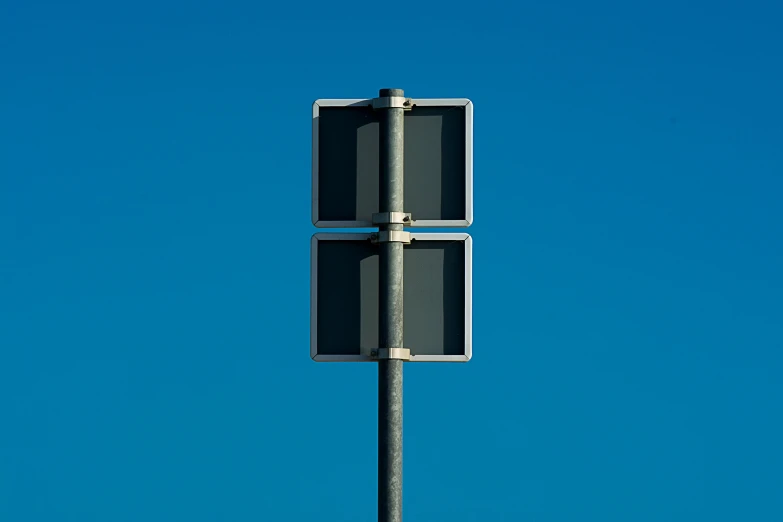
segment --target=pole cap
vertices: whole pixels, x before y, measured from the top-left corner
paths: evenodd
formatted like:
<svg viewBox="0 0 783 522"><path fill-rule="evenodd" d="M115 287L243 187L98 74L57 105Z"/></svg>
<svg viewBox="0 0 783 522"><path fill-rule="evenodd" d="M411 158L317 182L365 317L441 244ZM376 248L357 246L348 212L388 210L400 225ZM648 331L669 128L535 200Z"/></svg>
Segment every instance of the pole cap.
<svg viewBox="0 0 783 522"><path fill-rule="evenodd" d="M379 97L404 97L404 89L396 89L390 88L388 89L380 89L379 93Z"/></svg>

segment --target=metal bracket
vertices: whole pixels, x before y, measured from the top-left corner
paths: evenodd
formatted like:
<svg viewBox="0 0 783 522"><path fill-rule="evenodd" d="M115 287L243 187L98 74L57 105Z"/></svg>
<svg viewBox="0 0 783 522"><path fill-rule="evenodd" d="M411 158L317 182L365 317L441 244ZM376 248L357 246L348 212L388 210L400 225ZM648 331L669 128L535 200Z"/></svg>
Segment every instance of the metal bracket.
<svg viewBox="0 0 783 522"><path fill-rule="evenodd" d="M373 244L394 242L398 242L406 244L410 244L411 240L411 236L410 232L402 231L378 231L380 232L371 233L370 238Z"/></svg>
<svg viewBox="0 0 783 522"><path fill-rule="evenodd" d="M382 225L395 224L410 225L412 221L410 213L398 212L385 212L383 213L374 213L372 216L372 221L373 225Z"/></svg>
<svg viewBox="0 0 783 522"><path fill-rule="evenodd" d="M396 359L408 361L410 360L410 349L404 348L380 348L376 349L372 349L369 356L373 359L383 360Z"/></svg>
<svg viewBox="0 0 783 522"><path fill-rule="evenodd" d="M399 96L393 96L389 97L384 97L374 98L372 101L372 108L376 110L378 109L401 108L405 110L411 110L412 106L413 106L412 99Z"/></svg>

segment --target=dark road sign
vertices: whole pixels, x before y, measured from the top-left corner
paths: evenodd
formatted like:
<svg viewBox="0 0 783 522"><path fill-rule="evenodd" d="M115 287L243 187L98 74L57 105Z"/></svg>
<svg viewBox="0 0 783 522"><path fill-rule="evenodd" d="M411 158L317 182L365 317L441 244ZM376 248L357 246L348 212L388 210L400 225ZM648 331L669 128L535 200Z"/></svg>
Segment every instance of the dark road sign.
<svg viewBox="0 0 783 522"><path fill-rule="evenodd" d="M465 233L432 234L415 234L411 234L411 244L404 247L404 331L405 347L410 349L411 361L467 361L471 358L472 239ZM370 234L319 233L313 236L311 247L311 356L317 361L371 361L370 351L378 348L379 248L370 241Z"/></svg>
<svg viewBox="0 0 783 522"><path fill-rule="evenodd" d="M405 212L412 214L412 227L467 227L473 221L473 105L468 99L413 99L404 116L404 192ZM312 221L318 228L345 227L349 228L372 227L372 214L379 212L379 114L372 107L373 100L350 99L346 100L317 100L313 105Z"/></svg>

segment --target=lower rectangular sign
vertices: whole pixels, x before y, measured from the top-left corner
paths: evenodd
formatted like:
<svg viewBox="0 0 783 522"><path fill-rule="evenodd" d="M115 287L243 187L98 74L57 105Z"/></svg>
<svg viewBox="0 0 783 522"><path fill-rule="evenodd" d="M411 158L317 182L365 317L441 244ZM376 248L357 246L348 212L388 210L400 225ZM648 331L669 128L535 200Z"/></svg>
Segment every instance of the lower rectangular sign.
<svg viewBox="0 0 783 522"><path fill-rule="evenodd" d="M463 362L471 359L472 301L472 240L468 234L460 233L426 234L413 232L410 244L404 247L404 347L411 350L411 361L440 361ZM313 236L311 246L311 357L317 361L372 361L369 351L378 348L379 282L379 247L370 241L370 234L320 233Z"/></svg>

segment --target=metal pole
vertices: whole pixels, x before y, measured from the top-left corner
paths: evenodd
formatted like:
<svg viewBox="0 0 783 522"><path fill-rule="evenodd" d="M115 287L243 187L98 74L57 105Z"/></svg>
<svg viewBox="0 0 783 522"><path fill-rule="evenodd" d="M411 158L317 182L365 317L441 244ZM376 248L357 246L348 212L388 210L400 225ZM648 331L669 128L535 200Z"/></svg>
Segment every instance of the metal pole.
<svg viewBox="0 0 783 522"><path fill-rule="evenodd" d="M378 522L402 522L402 440L403 400L403 361L398 359L383 359L378 362L379 377L378 384ZM399 242L380 243L379 303L379 342L381 348L403 348L403 244ZM379 111L380 125L380 212L403 212L403 195L404 109L400 108L385 108ZM402 89L381 89L379 97L405 97ZM379 225L379 231L403 231L403 224Z"/></svg>

